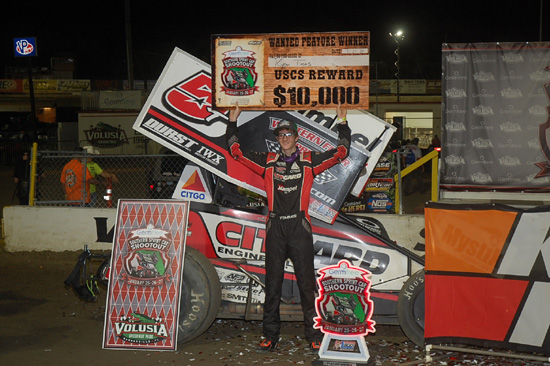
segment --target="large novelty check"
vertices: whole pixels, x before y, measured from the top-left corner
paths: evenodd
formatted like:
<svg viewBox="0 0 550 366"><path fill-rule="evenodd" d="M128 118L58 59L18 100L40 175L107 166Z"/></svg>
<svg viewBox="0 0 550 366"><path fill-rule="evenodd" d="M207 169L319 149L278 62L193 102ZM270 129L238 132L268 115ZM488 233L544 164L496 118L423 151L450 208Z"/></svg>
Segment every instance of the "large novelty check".
<svg viewBox="0 0 550 366"><path fill-rule="evenodd" d="M302 33L235 35L212 35L213 96L214 105L219 108L231 108L237 103L244 109L267 110L334 109L339 104L349 109L369 109L369 66L370 32L345 32L343 33Z"/></svg>

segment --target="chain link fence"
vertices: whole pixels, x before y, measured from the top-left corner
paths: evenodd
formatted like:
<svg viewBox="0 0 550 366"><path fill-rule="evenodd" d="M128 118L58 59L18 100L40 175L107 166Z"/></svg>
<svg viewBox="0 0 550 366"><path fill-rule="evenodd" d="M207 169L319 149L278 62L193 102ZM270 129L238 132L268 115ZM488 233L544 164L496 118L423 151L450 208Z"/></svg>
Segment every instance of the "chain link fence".
<svg viewBox="0 0 550 366"><path fill-rule="evenodd" d="M95 155L89 154L85 151L38 151L35 178L34 204L38 206L80 206L104 208L116 207L118 199L161 199L170 198L179 179L187 160L181 156L168 151L157 155ZM82 167L94 161L104 173L94 176L93 185L83 185L82 191L75 200L74 194L68 193L65 186L73 184L72 178L67 178L67 182L63 184L61 179L65 166L70 163L73 168L78 167L74 173L78 178L91 173ZM94 189L95 185L95 200L92 193ZM74 159L80 164L74 164Z"/></svg>

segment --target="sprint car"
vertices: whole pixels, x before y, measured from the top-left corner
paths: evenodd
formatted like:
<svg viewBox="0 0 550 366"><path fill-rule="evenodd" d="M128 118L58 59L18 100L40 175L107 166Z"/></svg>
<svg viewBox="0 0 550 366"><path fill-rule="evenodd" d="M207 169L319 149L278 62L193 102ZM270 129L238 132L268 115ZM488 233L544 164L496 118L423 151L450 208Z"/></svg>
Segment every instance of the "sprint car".
<svg viewBox="0 0 550 366"><path fill-rule="evenodd" d="M238 188L219 179L214 185L213 203L190 202L180 306L178 343L190 341L205 332L216 318L255 320L262 320L265 276L265 227L267 211L261 202L240 192ZM344 258L353 265L366 269L372 274L370 296L374 304L372 320L379 324L398 325L415 344L424 345L424 258L415 252L401 246L391 240L381 222L372 217L359 216L340 213L335 222L331 224L312 218L312 223L316 270L337 263ZM303 321L299 293L292 262L288 260L286 264L280 310L282 321ZM107 259L98 269L97 277L107 282L109 261ZM85 286L73 285L79 295L87 294ZM76 269L70 277L76 279Z"/></svg>
<svg viewBox="0 0 550 366"><path fill-rule="evenodd" d="M265 276L265 253L264 248L266 213L265 207L251 207L243 200L230 207L234 200L223 194L225 205L191 202L189 214L179 327L180 331L179 340L183 342L193 339L207 329L216 318L262 320ZM416 344L424 345L424 278L423 274L424 258L392 241L381 223L372 217L353 216L341 213L333 225L312 218L316 270L329 265L334 265L343 259L349 260L352 265L366 269L371 273L371 298L374 304L373 319L378 324L391 324L401 326L405 334ZM281 302L281 321L299 321L303 319L298 288L291 261L287 259Z"/></svg>

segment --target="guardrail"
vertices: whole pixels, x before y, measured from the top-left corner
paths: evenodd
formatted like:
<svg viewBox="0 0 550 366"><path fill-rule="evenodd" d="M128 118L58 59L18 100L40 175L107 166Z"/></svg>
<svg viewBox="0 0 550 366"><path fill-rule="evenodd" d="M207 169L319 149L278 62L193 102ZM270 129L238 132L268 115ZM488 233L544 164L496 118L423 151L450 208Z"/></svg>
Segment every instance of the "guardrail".
<svg viewBox="0 0 550 366"><path fill-rule="evenodd" d="M402 214L402 208L401 204L402 200L401 194L402 190L399 182L407 175L431 161L431 201L437 202L439 197L439 190L438 188L439 184L438 175L439 155L439 151L433 150L414 163L399 172L394 177L394 181L396 182L395 197L395 201L396 213ZM396 159L400 159L399 155ZM398 164L399 168L400 164Z"/></svg>

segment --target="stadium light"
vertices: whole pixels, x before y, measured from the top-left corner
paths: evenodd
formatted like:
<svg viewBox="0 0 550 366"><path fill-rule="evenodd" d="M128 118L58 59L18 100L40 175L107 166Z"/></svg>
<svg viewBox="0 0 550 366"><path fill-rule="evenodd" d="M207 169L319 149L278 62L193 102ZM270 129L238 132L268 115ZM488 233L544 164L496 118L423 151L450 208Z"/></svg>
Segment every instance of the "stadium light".
<svg viewBox="0 0 550 366"><path fill-rule="evenodd" d="M396 44L396 49L394 52L396 55L397 59L395 63L396 68L396 72L395 75L397 79L397 92L396 94L398 103L400 100L400 56L399 51L400 43L404 38L404 34L402 30L398 30L395 34L390 32L389 34L394 40Z"/></svg>

